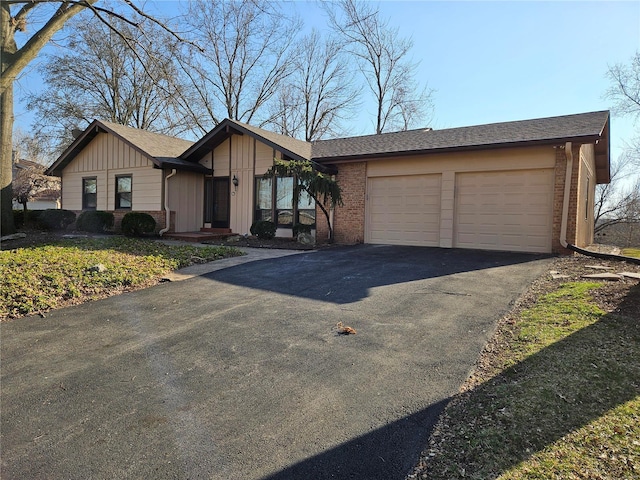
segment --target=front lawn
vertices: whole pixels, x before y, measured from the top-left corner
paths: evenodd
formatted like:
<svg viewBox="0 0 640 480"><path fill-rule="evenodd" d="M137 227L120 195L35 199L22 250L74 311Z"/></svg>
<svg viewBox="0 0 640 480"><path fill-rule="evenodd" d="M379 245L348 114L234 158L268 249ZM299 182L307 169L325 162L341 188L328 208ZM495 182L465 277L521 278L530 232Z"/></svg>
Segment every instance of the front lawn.
<svg viewBox="0 0 640 480"><path fill-rule="evenodd" d="M640 258L640 248L626 248L622 250L622 254L625 256L630 257Z"/></svg>
<svg viewBox="0 0 640 480"><path fill-rule="evenodd" d="M167 245L159 242L115 236L113 237L58 240L52 244L0 251L0 320L36 313L42 314L52 309L100 298L153 285L170 271L196 263L201 263L244 254L239 249L227 247L204 247Z"/></svg>
<svg viewBox="0 0 640 480"><path fill-rule="evenodd" d="M475 371L462 390L448 405L417 468L409 478L431 479L633 479L640 479L640 284L631 278L618 282L585 282L581 275L595 271L588 266L603 263L614 271L640 271L639 266L582 259L560 259L552 268L570 276L566 284L551 280L550 275L535 283L521 306L499 324L496 334L481 356Z"/></svg>

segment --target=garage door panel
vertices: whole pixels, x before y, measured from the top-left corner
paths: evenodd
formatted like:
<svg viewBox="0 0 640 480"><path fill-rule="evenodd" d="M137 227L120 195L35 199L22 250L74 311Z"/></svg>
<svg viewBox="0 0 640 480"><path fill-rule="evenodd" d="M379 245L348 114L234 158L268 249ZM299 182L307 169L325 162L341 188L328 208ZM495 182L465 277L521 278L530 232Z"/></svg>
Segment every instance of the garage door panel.
<svg viewBox="0 0 640 480"><path fill-rule="evenodd" d="M366 242L373 243L435 246L439 245L440 213L440 193L441 175L424 175L369 178L368 186L367 223Z"/></svg>
<svg viewBox="0 0 640 480"><path fill-rule="evenodd" d="M553 186L553 169L540 170L460 173L456 175L456 197L454 231L454 247L471 248L539 252L551 252Z"/></svg>

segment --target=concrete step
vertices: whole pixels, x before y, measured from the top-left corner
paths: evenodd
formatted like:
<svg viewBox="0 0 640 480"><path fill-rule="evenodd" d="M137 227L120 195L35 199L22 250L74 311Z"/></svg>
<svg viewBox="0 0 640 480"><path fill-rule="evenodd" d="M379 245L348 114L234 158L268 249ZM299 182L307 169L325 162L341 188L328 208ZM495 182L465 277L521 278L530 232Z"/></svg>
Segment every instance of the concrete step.
<svg viewBox="0 0 640 480"><path fill-rule="evenodd" d="M202 232L212 233L217 234L232 234L232 230L229 228L211 228L204 227L199 230Z"/></svg>
<svg viewBox="0 0 640 480"><path fill-rule="evenodd" d="M163 238L185 241L190 242L202 242L208 240L219 239L234 235L230 233L223 233L201 232L181 232L179 233L167 233L163 235Z"/></svg>

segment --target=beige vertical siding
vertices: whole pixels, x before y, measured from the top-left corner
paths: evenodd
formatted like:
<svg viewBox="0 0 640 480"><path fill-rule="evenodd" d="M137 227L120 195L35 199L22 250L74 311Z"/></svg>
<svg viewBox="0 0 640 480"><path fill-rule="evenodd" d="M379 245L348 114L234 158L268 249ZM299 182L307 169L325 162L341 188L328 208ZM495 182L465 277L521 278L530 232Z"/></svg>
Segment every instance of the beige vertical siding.
<svg viewBox="0 0 640 480"><path fill-rule="evenodd" d="M578 179L578 197L576 227L576 236L577 246L584 247L593 243L594 218L595 176L595 146L592 144L585 144L580 147L580 157Z"/></svg>
<svg viewBox="0 0 640 480"><path fill-rule="evenodd" d="M208 152L203 158L199 160L199 163L204 166L208 168L212 168L213 162L213 152Z"/></svg>
<svg viewBox="0 0 640 480"><path fill-rule="evenodd" d="M168 186L169 192L168 205L171 211L175 213L175 232L182 232L197 231L203 226L204 178L202 174L190 172L178 171L176 175L172 177L168 180Z"/></svg>
<svg viewBox="0 0 640 480"><path fill-rule="evenodd" d="M256 162L255 171L256 175L262 175L273 165L274 155L274 150L269 146L260 142L256 142Z"/></svg>
<svg viewBox="0 0 640 480"><path fill-rule="evenodd" d="M162 208L162 170L154 168L151 160L141 153L116 137L102 132L80 152L64 170L62 181L63 188L62 207L66 209L75 210L82 210L82 178L97 177L97 208L101 210L113 210L115 206L115 176L120 175L132 175L132 209L138 211L156 211Z"/></svg>
<svg viewBox="0 0 640 480"><path fill-rule="evenodd" d="M213 154L213 175L217 177L229 176L230 153L229 146L230 140L228 139L214 149Z"/></svg>
<svg viewBox="0 0 640 480"><path fill-rule="evenodd" d="M253 218L254 173L255 155L255 140L251 137L247 135L240 136L235 135L231 137L232 146L231 153L231 172L230 177L237 176L239 184L238 187L231 186L230 219L230 227L233 232L241 234L249 233Z"/></svg>

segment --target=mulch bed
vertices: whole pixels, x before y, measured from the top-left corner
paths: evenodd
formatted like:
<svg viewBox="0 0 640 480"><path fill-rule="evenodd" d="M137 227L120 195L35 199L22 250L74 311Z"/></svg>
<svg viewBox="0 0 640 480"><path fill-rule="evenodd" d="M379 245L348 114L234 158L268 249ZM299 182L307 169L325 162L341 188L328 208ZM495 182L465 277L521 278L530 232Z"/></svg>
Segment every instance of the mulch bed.
<svg viewBox="0 0 640 480"><path fill-rule="evenodd" d="M202 242L203 244L212 245L234 247L268 248L277 249L302 250L304 251L322 248L327 248L330 244L304 245L292 238L284 237L278 237L271 239L261 239L251 236L246 237L238 236L234 236L226 239L213 239ZM76 235L80 237L105 236L103 235L94 235L83 232L45 232L38 230L33 230L21 229L20 231L26 234L25 238L10 240L1 242L0 247L1 250L11 250L19 248L25 248L53 243L62 240L65 235ZM148 237L154 239L158 239L158 237Z"/></svg>
<svg viewBox="0 0 640 480"><path fill-rule="evenodd" d="M298 242L295 239L286 237L276 237L272 239L262 239L252 236L233 236L226 239L214 239L201 242L208 245L260 248L282 249L297 250L312 250L325 247L327 245L305 245Z"/></svg>

